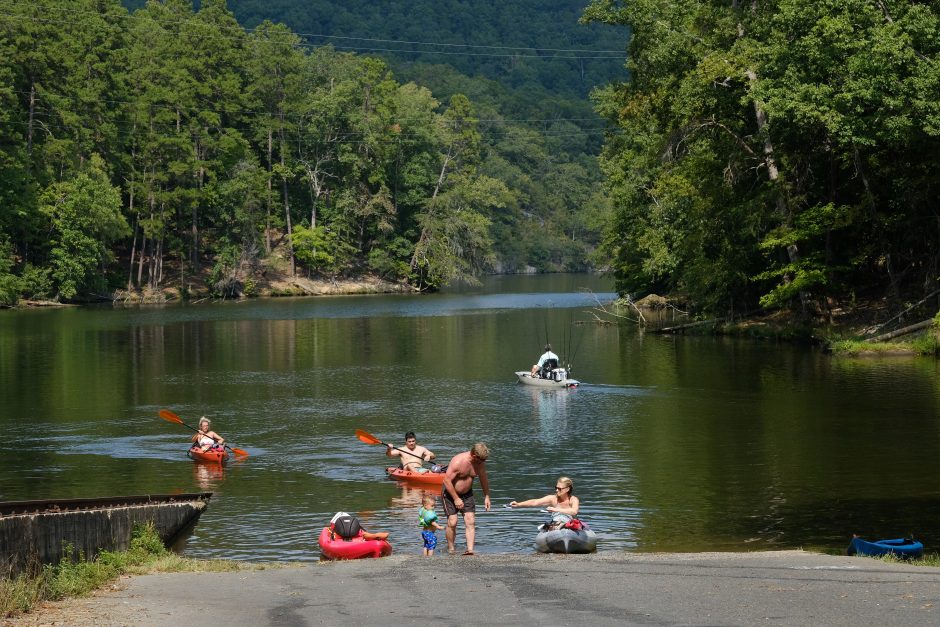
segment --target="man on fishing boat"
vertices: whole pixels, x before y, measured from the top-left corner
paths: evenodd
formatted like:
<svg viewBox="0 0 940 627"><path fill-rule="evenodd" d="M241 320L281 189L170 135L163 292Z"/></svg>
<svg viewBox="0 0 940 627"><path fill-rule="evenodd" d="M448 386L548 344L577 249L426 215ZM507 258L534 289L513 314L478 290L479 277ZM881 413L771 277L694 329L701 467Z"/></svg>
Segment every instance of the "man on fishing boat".
<svg viewBox="0 0 940 627"><path fill-rule="evenodd" d="M416 439L416 434L412 431L405 433L405 449L398 449L393 447L392 444L387 444L386 455L390 457L401 457L400 464L403 469L414 472L428 472L428 469L422 467L424 460L431 461L436 457L435 454L423 446L418 446Z"/></svg>
<svg viewBox="0 0 940 627"><path fill-rule="evenodd" d="M559 359L557 355L552 352L551 344L547 343L544 348L545 352L540 357L537 364L533 365L531 371L531 376L535 377L537 374L549 360L553 360L553 368L558 367Z"/></svg>
<svg viewBox="0 0 940 627"><path fill-rule="evenodd" d="M447 525L445 533L449 553L455 553L456 530L458 519L458 513L463 513L465 526L466 548L464 555L474 555L475 531L475 501L472 488L474 477L479 477L484 496L484 507L487 512L491 506L488 478L485 465L489 454L488 446L481 442L476 442L468 452L460 453L453 457L448 465L444 480L441 497L444 511L447 517Z"/></svg>

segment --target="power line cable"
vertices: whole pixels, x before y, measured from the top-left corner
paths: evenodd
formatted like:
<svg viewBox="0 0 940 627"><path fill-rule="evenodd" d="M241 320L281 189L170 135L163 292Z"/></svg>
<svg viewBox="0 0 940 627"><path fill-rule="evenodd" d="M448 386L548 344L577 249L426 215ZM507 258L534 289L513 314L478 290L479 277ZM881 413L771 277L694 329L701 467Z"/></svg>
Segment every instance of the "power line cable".
<svg viewBox="0 0 940 627"><path fill-rule="evenodd" d="M292 35L301 38L324 38L408 45L441 46L463 47L471 49L513 50L531 51L535 53L512 53L454 52L439 50L414 50L374 47L375 46L332 46L338 50L365 52L384 52L400 54L431 54L449 56L505 58L530 58L544 60L625 60L626 56L622 51L578 49L544 48L521 46L494 46L471 44L455 44L332 35L318 34L300 34L291 32ZM0 12L0 17L7 17L16 20L23 20L39 23L71 25L73 20L34 17L20 14ZM162 25L177 25L194 24L208 26L199 22L198 18L171 20L149 17L148 20ZM301 41L283 41L265 40L266 45L284 45L314 49L322 46ZM67 14L75 15L90 14L105 16L99 12L69 10L59 7L45 7ZM235 37L227 37L218 33L214 33L202 39L235 41ZM131 20L140 19L135 12L116 17ZM242 32L246 34L258 32L259 28L247 29L238 25ZM537 54L540 52L557 53L549 55ZM251 43L258 43L257 39Z"/></svg>

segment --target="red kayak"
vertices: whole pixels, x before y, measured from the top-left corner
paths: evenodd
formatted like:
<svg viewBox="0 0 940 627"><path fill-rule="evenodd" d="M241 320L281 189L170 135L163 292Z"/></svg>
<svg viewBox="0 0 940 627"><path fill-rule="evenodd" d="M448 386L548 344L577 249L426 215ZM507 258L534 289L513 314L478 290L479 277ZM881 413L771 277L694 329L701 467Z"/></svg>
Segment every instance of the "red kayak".
<svg viewBox="0 0 940 627"><path fill-rule="evenodd" d="M393 479L433 485L443 485L445 473L441 472L416 472L396 467L387 467L386 471L390 479Z"/></svg>
<svg viewBox="0 0 940 627"><path fill-rule="evenodd" d="M365 540L362 530L355 538L347 540L337 537L333 540L329 525L323 528L318 541L323 558L334 560L342 560L383 557L392 554L392 547L388 541L383 539Z"/></svg>
<svg viewBox="0 0 940 627"><path fill-rule="evenodd" d="M229 456L228 452L223 448L217 448L204 452L197 448L190 448L188 452L188 456L195 461L219 464L223 464L228 460Z"/></svg>

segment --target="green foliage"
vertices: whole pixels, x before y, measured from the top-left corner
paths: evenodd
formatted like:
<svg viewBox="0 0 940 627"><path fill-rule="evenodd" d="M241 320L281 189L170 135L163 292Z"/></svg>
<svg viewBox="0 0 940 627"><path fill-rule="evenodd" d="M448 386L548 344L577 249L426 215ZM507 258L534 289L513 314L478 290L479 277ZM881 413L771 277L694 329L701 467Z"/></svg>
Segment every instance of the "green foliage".
<svg viewBox="0 0 940 627"><path fill-rule="evenodd" d="M299 226L294 229L293 239L294 249L298 259L314 271L334 276L342 271L344 267L348 265L356 252L354 247L341 240L335 231L323 226L318 226L311 229Z"/></svg>
<svg viewBox="0 0 940 627"><path fill-rule="evenodd" d="M103 171L103 162L95 156L88 166L73 179L50 185L40 197L40 212L48 219L51 234L50 251L52 262L51 276L60 295L68 300L82 291L104 287L101 270L112 257L108 244L128 234L129 229L121 210L120 191L109 183Z"/></svg>
<svg viewBox="0 0 940 627"><path fill-rule="evenodd" d="M889 354L904 354L930 356L934 356L940 353L940 341L934 334L926 334L907 341L878 342L874 343L862 340L854 340L850 339L833 341L828 346L829 351L835 355L846 356L855 356L868 355L875 356Z"/></svg>
<svg viewBox="0 0 940 627"><path fill-rule="evenodd" d="M21 279L11 272L14 264L12 246L9 241L0 239L0 305L7 306L15 306L18 300L18 296L21 290Z"/></svg>
<svg viewBox="0 0 940 627"><path fill-rule="evenodd" d="M478 273L490 260L491 241L489 234L490 221L487 215L504 204L507 190L500 181L481 176L475 178L455 173L449 179L446 189L430 201L426 211L419 216L419 224L422 228L422 234L412 258L412 269L418 272L420 284L431 289L437 289L455 281L463 281L473 284Z"/></svg>
<svg viewBox="0 0 940 627"><path fill-rule="evenodd" d="M546 250L538 265L548 270L583 268L599 241L605 200L596 193L599 174L591 153L599 147L599 123L581 97L598 68L561 59L548 50L521 52L516 59L469 55L494 78L468 77L447 66L361 56L328 46L312 48L286 26L258 19L250 33L240 26L224 0L129 3L131 14L116 0L41 0L13 4L0 17L0 241L4 242L0 297L6 304L21 296L79 299L106 292L109 281L154 290L209 270L209 282L216 295L246 293L254 261L286 243L287 269L335 274L369 267L393 279L438 287L457 278L526 265ZM556 46L552 32L579 32L567 45L597 46L592 34L613 29L575 26L577 4L564 0L525 13L516 5L487 9L473 20L445 24L434 17L423 36L458 30L496 41L506 26L503 18L530 15L527 29L512 28L523 45ZM362 5L355 11L381 28L404 26L397 14ZM316 7L331 7L339 28L351 15L349 6L321 2ZM422 84L397 81L391 68L400 68ZM235 11L251 23L249 3L232 2ZM502 186L489 201L478 196L496 180ZM562 76L561 65L578 68L573 83ZM590 196L590 212L581 209Z"/></svg>
<svg viewBox="0 0 940 627"><path fill-rule="evenodd" d="M921 355L930 356L935 356L940 355L940 337L935 333L928 333L915 338L911 341L911 345L914 351Z"/></svg>
<svg viewBox="0 0 940 627"><path fill-rule="evenodd" d="M237 296L240 286L238 274L242 255L241 249L235 245L228 245L220 251L210 273L209 282L210 290L214 297L229 298Z"/></svg>
<svg viewBox="0 0 940 627"><path fill-rule="evenodd" d="M594 85L608 80L622 71L623 54L586 52L582 55L558 53L557 48L622 51L623 44L616 30L602 25L578 25L578 16L585 3L581 0L517 0L505 3L494 3L487 0L388 0L378 3L367 0L284 0L274 3L257 0L229 0L229 5L245 26L253 27L267 19L286 23L297 32L318 34L310 38L314 44L331 43L368 54L377 49L392 60L398 74L416 65L447 63L466 76L484 76L520 90L537 90L538 95L567 94L581 97ZM412 45L388 42L376 43L376 38L423 43ZM429 45L436 42L443 42L450 45Z"/></svg>
<svg viewBox="0 0 940 627"><path fill-rule="evenodd" d="M377 247L370 251L368 258L368 267L381 276L394 278L408 275L409 269L409 260L412 250L412 243L404 237L397 237L387 242L382 248Z"/></svg>
<svg viewBox="0 0 940 627"><path fill-rule="evenodd" d="M56 566L46 566L41 577L45 583L43 597L54 600L76 596L83 596L116 578L130 567L144 564L150 562L166 553L166 549L152 524L148 525L134 525L129 550L120 552L103 551L95 560L88 561L81 555L76 562L65 556ZM66 556L72 551L66 546Z"/></svg>
<svg viewBox="0 0 940 627"><path fill-rule="evenodd" d="M20 279L20 293L28 298L41 299L46 299L51 297L53 293L53 282L51 278L51 269L40 267L27 263L24 267Z"/></svg>
<svg viewBox="0 0 940 627"><path fill-rule="evenodd" d="M134 526L128 551L118 552L103 551L95 560L89 561L82 556L76 561L64 557L58 564L45 566L32 573L22 574L14 578L0 578L0 617L8 617L27 612L43 601L86 595L122 574L146 572L151 569L178 571L213 571L238 569L235 563L229 563L188 560L169 553L152 524ZM71 553L71 549L65 546L67 555Z"/></svg>
<svg viewBox="0 0 940 627"><path fill-rule="evenodd" d="M940 178L934 165L940 153L936 92L940 94L940 10L924 3L789 0L763 5L685 0L669 3L593 0L584 12L585 21L632 27L629 64L632 80L627 84L612 84L594 93L597 110L622 131L609 136L601 159L615 215L604 237L604 249L612 256L618 289L625 292L681 291L700 308L716 312L764 307L825 308L824 303L852 298L860 287L874 297L935 289L940 265L940 231L926 226L937 221Z"/></svg>

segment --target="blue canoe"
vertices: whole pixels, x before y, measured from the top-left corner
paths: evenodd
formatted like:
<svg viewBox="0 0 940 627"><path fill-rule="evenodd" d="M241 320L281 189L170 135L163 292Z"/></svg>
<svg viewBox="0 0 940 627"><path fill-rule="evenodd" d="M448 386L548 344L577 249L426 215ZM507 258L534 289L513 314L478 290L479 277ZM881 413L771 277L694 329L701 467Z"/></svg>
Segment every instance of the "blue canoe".
<svg viewBox="0 0 940 627"><path fill-rule="evenodd" d="M848 555L872 556L876 557L891 554L901 558L908 559L919 558L923 556L924 548L921 542L911 539L893 539L870 542L856 536L851 542L847 551Z"/></svg>

